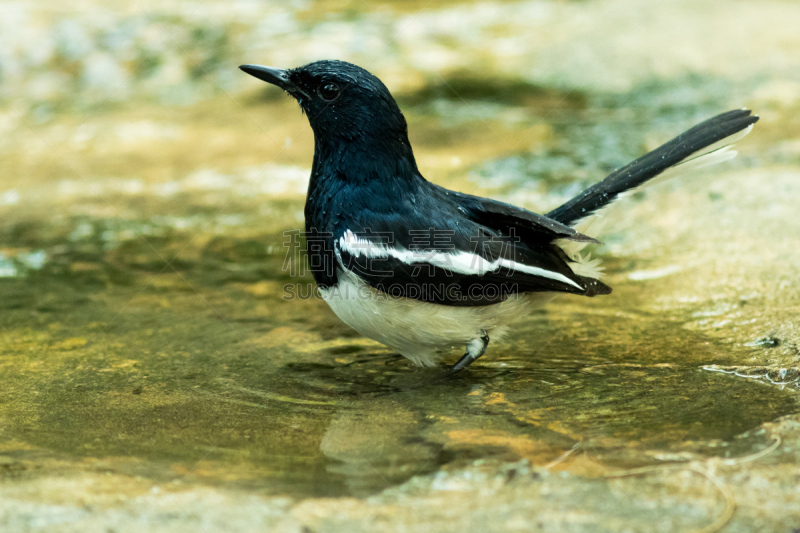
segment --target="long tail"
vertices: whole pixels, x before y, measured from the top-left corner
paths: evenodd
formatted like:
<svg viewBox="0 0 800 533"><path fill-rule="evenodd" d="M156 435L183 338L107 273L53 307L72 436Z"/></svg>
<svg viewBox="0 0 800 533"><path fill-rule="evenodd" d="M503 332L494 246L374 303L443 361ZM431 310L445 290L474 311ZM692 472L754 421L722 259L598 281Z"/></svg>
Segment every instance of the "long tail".
<svg viewBox="0 0 800 533"><path fill-rule="evenodd" d="M750 110L742 109L727 112L716 116L699 124L663 145L612 173L602 181L590 187L571 200L547 214L548 217L564 224L572 225L615 200L623 193L639 186L658 176L660 181L679 173L724 161L733 158L737 153L729 148L736 142L748 134L759 117L751 114Z"/></svg>

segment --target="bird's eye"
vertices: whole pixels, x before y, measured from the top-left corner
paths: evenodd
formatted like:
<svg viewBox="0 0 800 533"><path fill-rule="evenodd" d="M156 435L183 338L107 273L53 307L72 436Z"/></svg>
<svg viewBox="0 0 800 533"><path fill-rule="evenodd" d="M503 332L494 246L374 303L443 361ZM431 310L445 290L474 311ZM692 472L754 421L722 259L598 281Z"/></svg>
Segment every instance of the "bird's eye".
<svg viewBox="0 0 800 533"><path fill-rule="evenodd" d="M339 96L340 92L339 86L333 83L328 83L319 87L318 92L321 98L326 101L333 101Z"/></svg>

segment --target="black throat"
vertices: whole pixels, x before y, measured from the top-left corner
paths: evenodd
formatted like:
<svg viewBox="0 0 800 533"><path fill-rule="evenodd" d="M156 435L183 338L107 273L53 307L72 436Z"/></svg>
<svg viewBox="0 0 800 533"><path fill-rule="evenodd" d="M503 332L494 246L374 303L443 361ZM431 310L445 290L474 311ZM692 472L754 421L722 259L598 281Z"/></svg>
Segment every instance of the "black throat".
<svg viewBox="0 0 800 533"><path fill-rule="evenodd" d="M379 132L361 131L349 138L325 135L315 131L315 151L305 208L308 258L312 269L316 283L324 288L336 284L334 241L343 228L360 231L368 228L371 215L391 215L396 212L397 199L415 195L425 181L419 173L403 120L403 128Z"/></svg>

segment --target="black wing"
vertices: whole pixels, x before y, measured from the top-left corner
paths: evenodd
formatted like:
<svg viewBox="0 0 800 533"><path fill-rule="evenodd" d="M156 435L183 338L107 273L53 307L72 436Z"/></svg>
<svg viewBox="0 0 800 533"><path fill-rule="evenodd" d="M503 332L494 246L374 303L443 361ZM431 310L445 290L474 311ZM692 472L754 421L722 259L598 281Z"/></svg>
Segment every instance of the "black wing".
<svg viewBox="0 0 800 533"><path fill-rule="evenodd" d="M357 235L351 232L334 242L340 267L357 276L368 285L393 297L403 297L452 306L477 306L497 303L513 295L529 292L565 292L591 296L610 293L610 288L597 280L577 275L570 268L565 254L557 247L546 242L534 247L512 237L495 234L483 234L474 240L475 246L467 248L461 247L436 248L431 246L410 249L398 243L382 243L368 238L372 235Z"/></svg>
<svg viewBox="0 0 800 533"><path fill-rule="evenodd" d="M391 295L454 306L476 306L496 303L512 295L528 292L566 292L590 296L610 293L610 288L594 279L576 275L570 267L570 259L553 241L561 238L591 243L597 241L560 222L502 202L451 191L420 179L418 188L389 198L380 189L367 197L350 198L360 209L342 209L335 226L333 243L339 268L353 273L368 285ZM368 184L352 194L367 196Z"/></svg>
<svg viewBox="0 0 800 533"><path fill-rule="evenodd" d="M490 199L451 191L439 190L439 195L444 193L455 202L460 213L480 225L500 231L505 234L515 233L524 242L531 242L535 243L546 242L561 238L582 242L599 243L596 239L580 233L571 227L545 215L541 215L513 205Z"/></svg>

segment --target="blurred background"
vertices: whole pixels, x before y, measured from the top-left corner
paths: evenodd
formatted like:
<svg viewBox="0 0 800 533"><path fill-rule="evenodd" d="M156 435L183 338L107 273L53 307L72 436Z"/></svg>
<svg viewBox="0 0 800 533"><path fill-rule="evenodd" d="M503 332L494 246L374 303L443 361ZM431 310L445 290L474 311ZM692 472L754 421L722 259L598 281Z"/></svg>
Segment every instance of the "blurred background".
<svg viewBox="0 0 800 533"><path fill-rule="evenodd" d="M579 530L685 531L692 528L787 531L798 524L799 388L800 164L800 4L789 0L741 1L531 0L527 1L171 0L37 2L0 0L0 525L6 530L161 530L392 531L405 527L436 531ZM546 212L620 166L718 112L748 106L762 117L732 162L646 191L614 207L602 221L600 248L614 294L595 300L560 297L453 383L408 389L429 375L341 324L320 300L286 298L286 284L312 283L294 275L291 230L300 230L314 135L293 99L237 70L244 62L291 68L325 57L351 61L383 79L405 112L420 169L431 182ZM619 478L609 477L643 465L655 470Z"/></svg>

